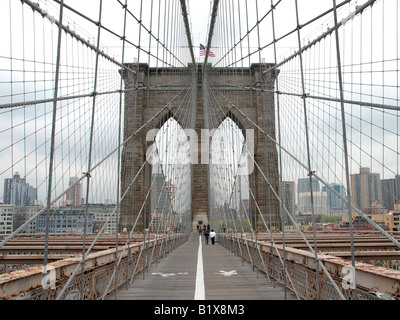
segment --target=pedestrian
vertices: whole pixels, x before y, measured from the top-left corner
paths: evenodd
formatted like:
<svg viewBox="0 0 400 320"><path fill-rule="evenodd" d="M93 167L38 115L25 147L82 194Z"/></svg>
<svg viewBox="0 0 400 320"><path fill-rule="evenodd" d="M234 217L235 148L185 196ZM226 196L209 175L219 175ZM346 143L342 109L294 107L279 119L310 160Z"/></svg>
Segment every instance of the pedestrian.
<svg viewBox="0 0 400 320"><path fill-rule="evenodd" d="M205 240L205 244L208 245L209 236L210 234L209 229L206 229L204 233Z"/></svg>
<svg viewBox="0 0 400 320"><path fill-rule="evenodd" d="M210 236L211 240L213 246L215 243L216 232L215 232L213 228L210 233Z"/></svg>

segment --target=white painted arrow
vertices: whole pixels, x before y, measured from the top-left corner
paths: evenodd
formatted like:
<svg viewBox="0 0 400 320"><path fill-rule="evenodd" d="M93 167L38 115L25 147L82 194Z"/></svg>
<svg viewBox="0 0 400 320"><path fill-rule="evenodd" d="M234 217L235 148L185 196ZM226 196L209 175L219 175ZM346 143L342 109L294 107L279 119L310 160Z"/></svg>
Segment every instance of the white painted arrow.
<svg viewBox="0 0 400 320"><path fill-rule="evenodd" d="M228 271L220 270L219 273L213 273L216 274L224 276L230 276L235 275L237 274L236 270Z"/></svg>
<svg viewBox="0 0 400 320"><path fill-rule="evenodd" d="M159 273L151 273L154 275L162 275L160 276L165 277L167 278L172 276L176 276L177 274L180 275L184 274L188 274L187 272L181 273L180 271L179 273L175 274L177 273L165 273L167 274Z"/></svg>

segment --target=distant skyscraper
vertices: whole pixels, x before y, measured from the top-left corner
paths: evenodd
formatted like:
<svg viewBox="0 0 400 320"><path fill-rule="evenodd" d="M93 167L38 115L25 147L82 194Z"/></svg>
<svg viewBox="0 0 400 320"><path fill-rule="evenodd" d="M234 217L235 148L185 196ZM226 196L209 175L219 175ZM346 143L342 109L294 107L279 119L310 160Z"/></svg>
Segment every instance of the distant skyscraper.
<svg viewBox="0 0 400 320"><path fill-rule="evenodd" d="M372 203L375 201L382 203L382 192L381 185L380 174L376 173L371 173L370 168L362 167L360 169L360 173L351 175L351 182L352 200L353 204L362 210L365 209L370 208Z"/></svg>
<svg viewBox="0 0 400 320"><path fill-rule="evenodd" d="M31 186L27 183L25 178L21 178L21 177L17 171L12 178L8 178L4 180L3 203L6 204L11 204L19 206L28 206L34 203L37 199L37 189Z"/></svg>
<svg viewBox="0 0 400 320"><path fill-rule="evenodd" d="M304 215L312 215L314 208L314 215L328 215L329 213L328 200L326 192L313 192L313 206L311 200L311 192L303 192L299 194L298 204L298 208L299 214Z"/></svg>
<svg viewBox="0 0 400 320"><path fill-rule="evenodd" d="M394 205L396 202L396 180L394 179L382 179L381 181L382 195L382 206L388 210L394 210Z"/></svg>
<svg viewBox="0 0 400 320"><path fill-rule="evenodd" d="M80 182L76 182L80 179L76 177L71 177L69 181L69 186L70 188L73 184L74 186L67 192L66 197L66 204L70 206L75 206L79 205L84 204L84 200L82 197L82 187Z"/></svg>
<svg viewBox="0 0 400 320"><path fill-rule="evenodd" d="M310 185L310 179L308 178L302 178L298 179L297 189L297 193L299 194L305 192L311 192ZM311 179L313 192L319 192L320 190L320 186L319 182L316 178L312 177Z"/></svg>
<svg viewBox="0 0 400 320"><path fill-rule="evenodd" d="M322 192L326 192L328 197L328 200L329 208L333 210L339 210L347 208L347 203L338 196L330 189L331 188L341 195L342 197L346 199L346 191L344 186L339 184L330 184L330 188L327 187L328 186L323 186L322 188Z"/></svg>
<svg viewBox="0 0 400 320"><path fill-rule="evenodd" d="M295 182L291 181L281 181L280 184L280 197L282 202L282 206L284 206L291 216L294 217L295 213ZM287 214L286 212L282 212L282 217L284 217L288 219Z"/></svg>
<svg viewBox="0 0 400 320"><path fill-rule="evenodd" d="M395 175L395 178L389 179L382 179L381 181L382 193L382 206L387 209L390 210L394 210L395 203L396 204L400 204L400 175Z"/></svg>
<svg viewBox="0 0 400 320"><path fill-rule="evenodd" d="M400 175L396 175L395 178L395 204L400 204Z"/></svg>
<svg viewBox="0 0 400 320"><path fill-rule="evenodd" d="M169 208L166 207L167 203L169 204L168 199L166 199L166 183L164 175L161 173L153 173L152 178L151 203L151 212L154 213L163 213L163 207L164 209L164 214L167 214Z"/></svg>

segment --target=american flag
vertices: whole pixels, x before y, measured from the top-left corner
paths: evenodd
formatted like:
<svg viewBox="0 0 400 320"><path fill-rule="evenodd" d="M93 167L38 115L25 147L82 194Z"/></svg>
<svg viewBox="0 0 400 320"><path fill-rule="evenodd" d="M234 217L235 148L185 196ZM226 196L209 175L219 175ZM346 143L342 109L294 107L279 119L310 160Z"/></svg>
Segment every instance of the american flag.
<svg viewBox="0 0 400 320"><path fill-rule="evenodd" d="M201 44L200 45L200 56L205 56L207 51L207 48L205 47ZM209 51L209 55L210 57L214 57L216 56L212 53L214 52Z"/></svg>

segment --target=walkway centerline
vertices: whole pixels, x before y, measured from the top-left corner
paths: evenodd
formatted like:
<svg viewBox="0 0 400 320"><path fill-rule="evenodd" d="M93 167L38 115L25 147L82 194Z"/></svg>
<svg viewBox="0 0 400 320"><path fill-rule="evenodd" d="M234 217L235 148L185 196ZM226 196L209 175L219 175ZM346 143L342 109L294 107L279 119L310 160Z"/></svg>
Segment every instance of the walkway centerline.
<svg viewBox="0 0 400 320"><path fill-rule="evenodd" d="M276 283L274 287L264 274L254 272L248 262L242 263L241 259L230 252L218 242L214 245L203 246L204 236L199 236L197 232L192 232L187 241L159 260L157 265L153 264L144 278L138 273L128 288L122 286L118 289L117 300L284 300L284 287ZM289 291L287 299L292 300L296 299L295 295ZM112 293L107 296L106 300L114 300L116 296Z"/></svg>
<svg viewBox="0 0 400 320"><path fill-rule="evenodd" d="M199 236L199 245L198 249L197 266L196 279L195 292L194 299L197 300L205 300L205 295L204 274L203 264L202 247L202 238L203 237Z"/></svg>

